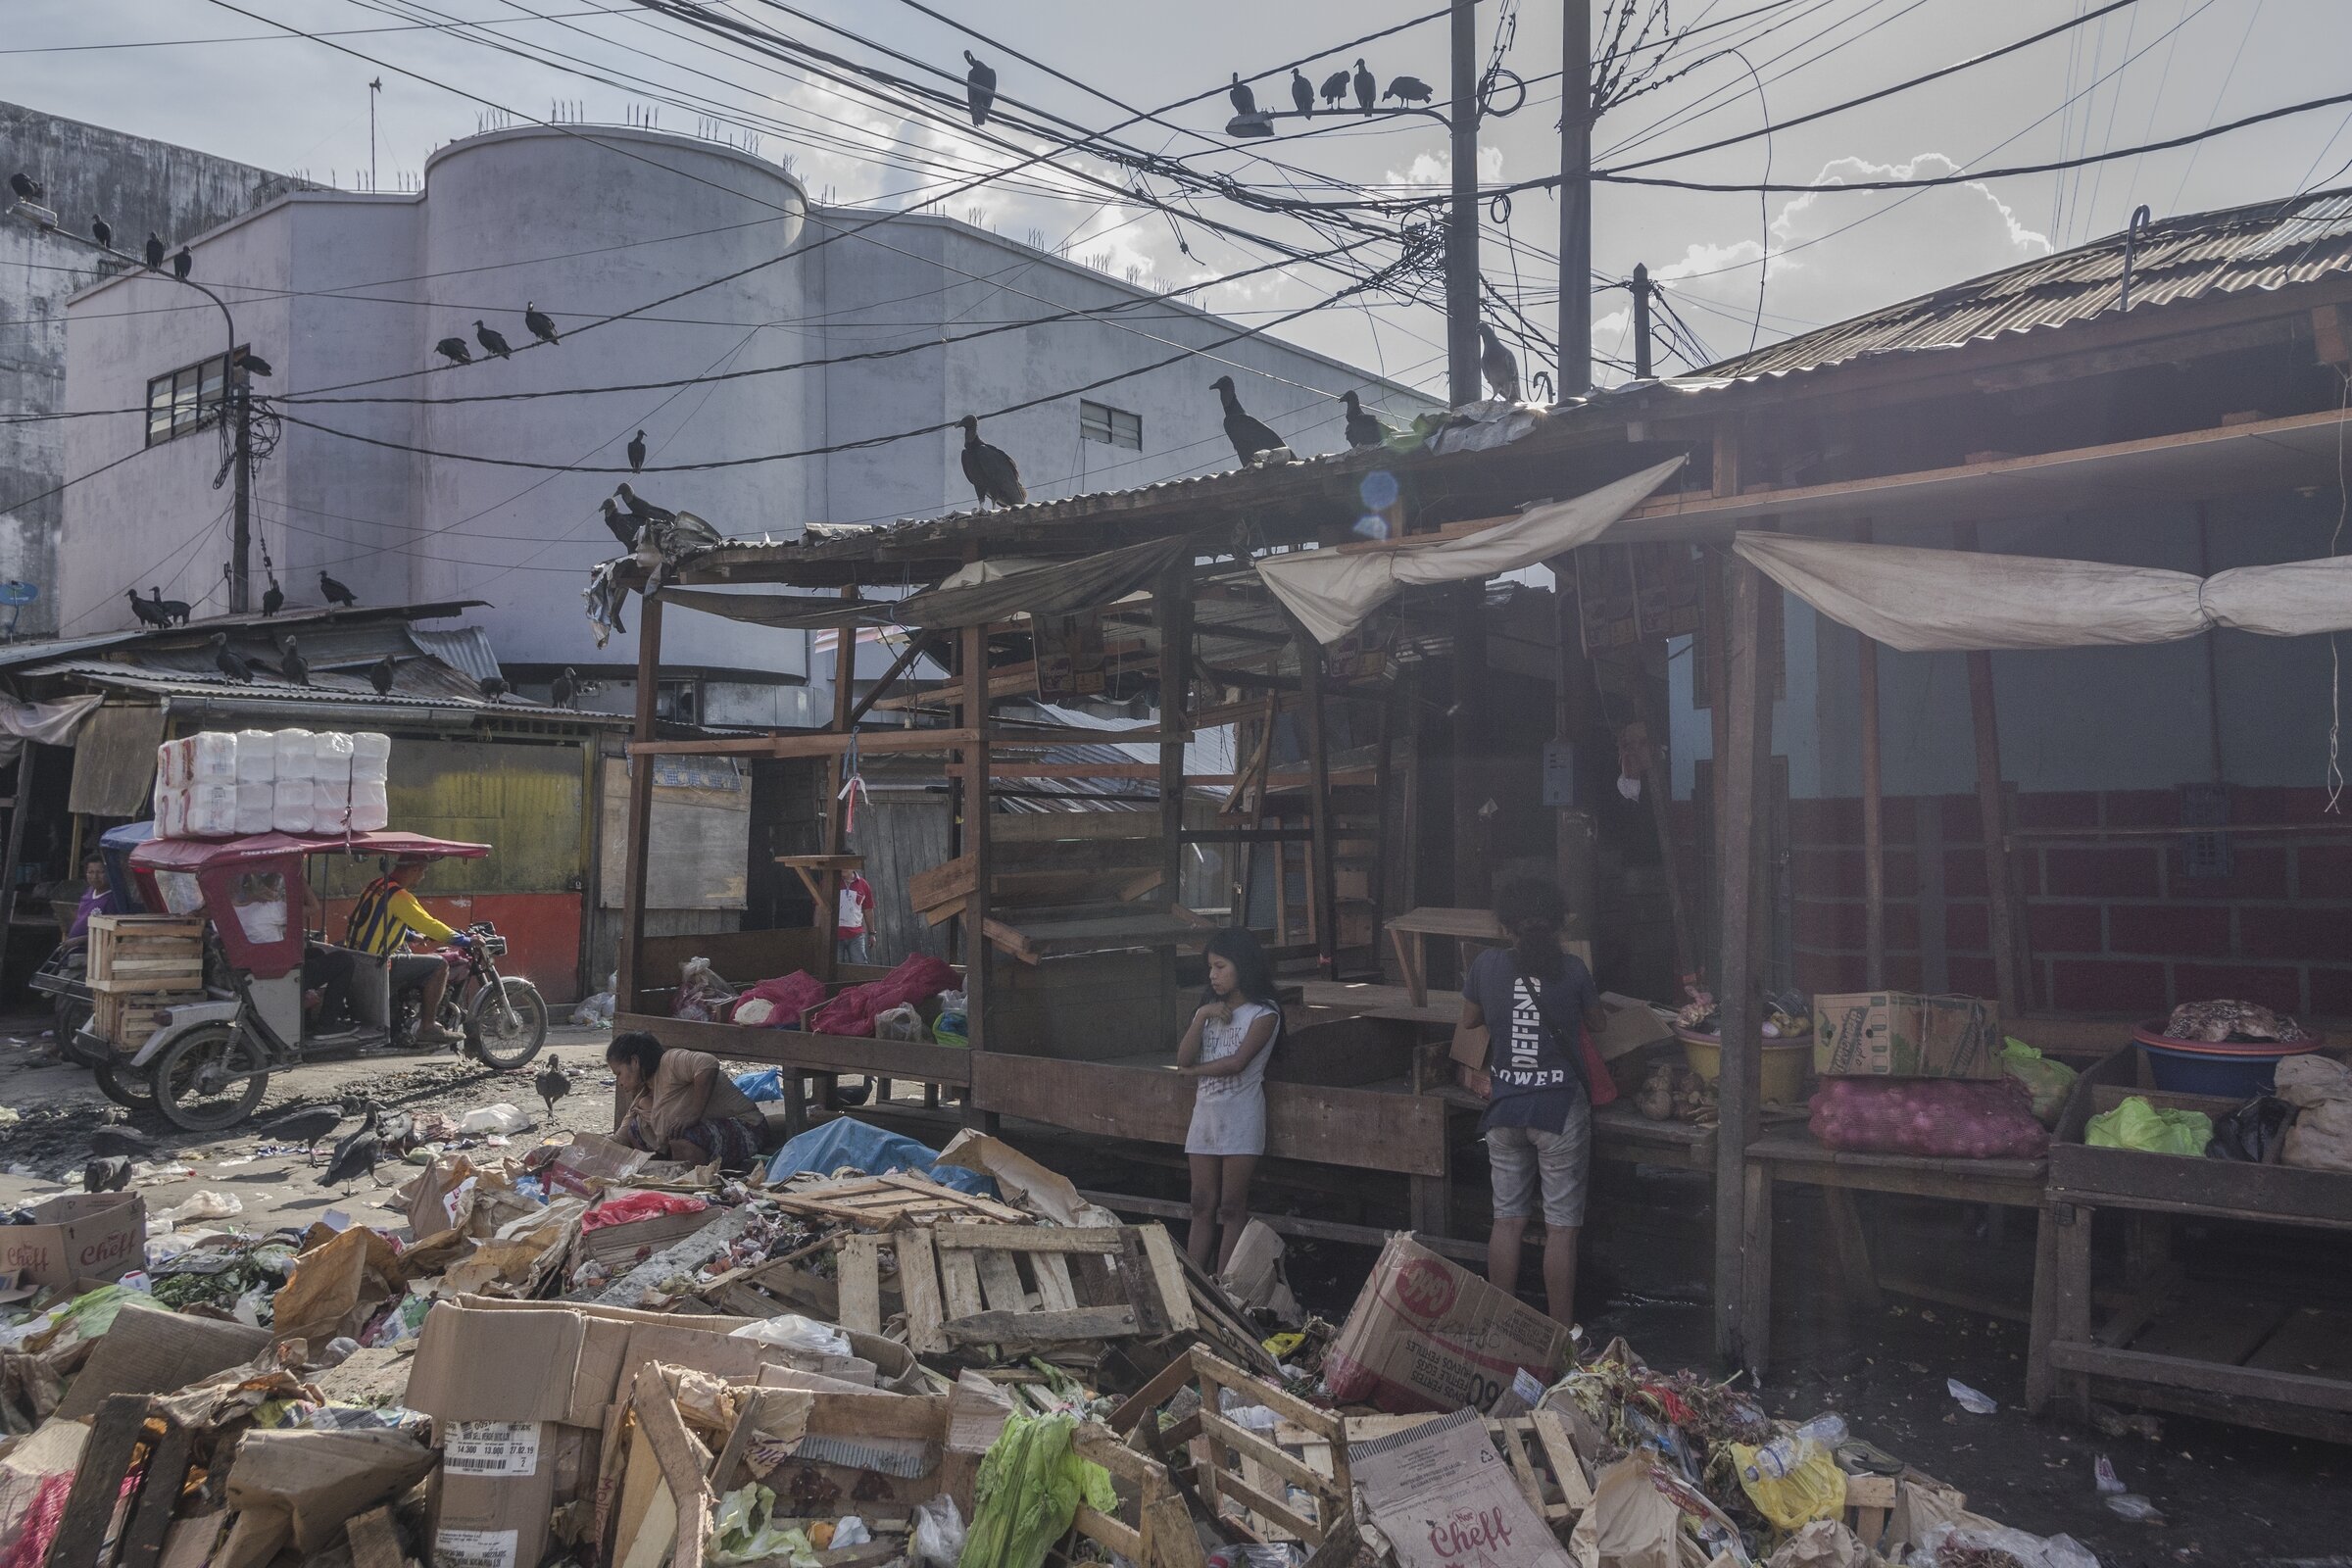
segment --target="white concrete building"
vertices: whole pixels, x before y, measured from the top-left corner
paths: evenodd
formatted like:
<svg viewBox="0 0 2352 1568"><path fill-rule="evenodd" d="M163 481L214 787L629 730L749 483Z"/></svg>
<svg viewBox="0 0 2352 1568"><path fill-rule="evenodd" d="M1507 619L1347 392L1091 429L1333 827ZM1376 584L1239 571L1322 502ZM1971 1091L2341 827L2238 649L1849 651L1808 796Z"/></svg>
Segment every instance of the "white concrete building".
<svg viewBox="0 0 2352 1568"><path fill-rule="evenodd" d="M590 566L617 552L598 514L640 428L651 451L637 492L738 536L789 538L808 522L874 522L971 506L956 429L871 447L794 457L1042 399L983 424L983 436L1016 456L1034 499L1141 484L1233 466L1210 379L1231 371L1247 404L1307 455L1342 446L1340 392L1353 388L1401 423L1428 401L1322 356L1258 336L1079 395L1075 388L1228 337L1236 326L1189 307L1163 304L942 344L990 325L1142 299L1150 290L946 217L811 209L789 172L738 148L639 128L568 126L496 131L440 148L416 194L296 191L197 238L192 275L229 300L239 339L274 370L255 387L288 416L254 483L254 593L264 587L263 551L293 604L317 603L323 568L371 604L478 597L498 654L526 687L568 665L604 685L600 707L623 700L634 637L596 647L580 600ZM90 630L128 622L127 588L224 610L229 499L203 368L227 343L220 313L169 278L133 271L75 294L67 313L68 472L96 474L65 492L60 615ZM831 656L811 661L808 636L683 615L667 631L664 662L696 682L691 712L709 723L802 722L820 710ZM526 303L551 316L564 341L527 349ZM480 363L442 370L434 343L454 335ZM489 360L474 336L477 318L506 337L515 357ZM913 346L894 357L803 365Z"/></svg>

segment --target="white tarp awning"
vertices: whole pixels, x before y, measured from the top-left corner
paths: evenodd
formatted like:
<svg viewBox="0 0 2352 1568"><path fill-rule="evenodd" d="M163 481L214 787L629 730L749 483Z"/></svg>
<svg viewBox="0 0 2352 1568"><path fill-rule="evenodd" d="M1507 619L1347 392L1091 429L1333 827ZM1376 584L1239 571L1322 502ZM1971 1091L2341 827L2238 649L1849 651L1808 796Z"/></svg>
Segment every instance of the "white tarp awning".
<svg viewBox="0 0 2352 1568"><path fill-rule="evenodd" d="M1896 650L1908 652L2061 648L2147 644L2180 640L2219 626L2285 637L2352 629L2352 556L2228 569L2206 579L2187 572L2069 560L1832 541L1744 531L1734 541L1737 552L1786 590L1830 617Z"/></svg>
<svg viewBox="0 0 2352 1568"><path fill-rule="evenodd" d="M1376 608L1406 586L1485 579L1554 558L1593 539L1648 496L1688 460L1678 457L1567 502L1538 506L1509 521L1456 539L1372 551L1326 549L1267 558L1254 564L1262 580L1319 642L1327 645L1346 637Z"/></svg>

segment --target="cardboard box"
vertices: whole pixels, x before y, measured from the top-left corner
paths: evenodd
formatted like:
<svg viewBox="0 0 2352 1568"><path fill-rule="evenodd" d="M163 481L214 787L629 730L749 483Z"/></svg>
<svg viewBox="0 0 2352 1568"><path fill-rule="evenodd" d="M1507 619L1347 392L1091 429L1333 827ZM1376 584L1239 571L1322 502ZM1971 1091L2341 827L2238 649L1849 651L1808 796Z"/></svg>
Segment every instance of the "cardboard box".
<svg viewBox="0 0 2352 1568"><path fill-rule="evenodd" d="M216 1373L249 1362L269 1349L273 1339L270 1330L183 1315L174 1311L130 1307L117 1314L110 1329L97 1341L54 1414L67 1421L94 1418L106 1397L119 1394L170 1394Z"/></svg>
<svg viewBox="0 0 2352 1568"><path fill-rule="evenodd" d="M1495 1451L1483 1421L1471 1411L1459 1410L1416 1427L1349 1445L1349 1467L1374 1520L1393 1544L1401 1568L1574 1568L1570 1557L1521 1491L1510 1468Z"/></svg>
<svg viewBox="0 0 2352 1568"><path fill-rule="evenodd" d="M1898 992L1819 995L1814 1002L1814 1068L1819 1075L1995 1079L2004 1076L1999 1054L2004 1040L1996 1003L1969 996L1923 996Z"/></svg>
<svg viewBox="0 0 2352 1568"><path fill-rule="evenodd" d="M138 1193L62 1196L31 1206L32 1224L0 1226L0 1273L21 1273L23 1283L68 1290L83 1278L110 1282L143 1264L147 1210Z"/></svg>
<svg viewBox="0 0 2352 1568"><path fill-rule="evenodd" d="M1423 1247L1406 1233L1391 1237L1325 1361L1329 1391L1340 1403L1367 1402L1394 1413L1468 1406L1485 1412L1511 1388L1516 1373L1524 1368L1546 1384L1568 1366L1574 1349L1569 1328Z"/></svg>
<svg viewBox="0 0 2352 1568"><path fill-rule="evenodd" d="M1674 1038L1671 1023L1652 1004L1637 999L1603 991L1599 995L1606 1021L1603 1028L1594 1038L1594 1045L1602 1060L1611 1062L1646 1046Z"/></svg>
<svg viewBox="0 0 2352 1568"><path fill-rule="evenodd" d="M472 1568L534 1568L546 1552L556 1496L556 1424L572 1414L586 1328L580 1313L559 1307L489 1313L442 1302L427 1313L405 1398L409 1406L431 1416L443 1458L432 1495L435 1563Z"/></svg>

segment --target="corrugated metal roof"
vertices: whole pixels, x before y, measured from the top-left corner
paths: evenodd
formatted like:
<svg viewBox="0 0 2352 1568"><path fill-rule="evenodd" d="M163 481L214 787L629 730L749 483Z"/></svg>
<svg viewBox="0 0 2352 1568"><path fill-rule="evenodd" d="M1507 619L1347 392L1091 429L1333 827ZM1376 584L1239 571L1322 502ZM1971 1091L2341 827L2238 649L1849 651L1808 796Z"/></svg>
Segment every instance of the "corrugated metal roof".
<svg viewBox="0 0 2352 1568"><path fill-rule="evenodd" d="M411 626L408 633L416 647L479 681L504 676L484 628L468 625L450 630L432 630Z"/></svg>
<svg viewBox="0 0 2352 1568"><path fill-rule="evenodd" d="M2256 289L2269 290L2352 270L2352 189L2340 189L2151 222L2129 241L2123 232L1824 327L1677 378L1679 384L1736 381L1815 369L1886 353L1956 347L1972 341L2085 320L2120 308L2127 251L2130 251L2132 312Z"/></svg>

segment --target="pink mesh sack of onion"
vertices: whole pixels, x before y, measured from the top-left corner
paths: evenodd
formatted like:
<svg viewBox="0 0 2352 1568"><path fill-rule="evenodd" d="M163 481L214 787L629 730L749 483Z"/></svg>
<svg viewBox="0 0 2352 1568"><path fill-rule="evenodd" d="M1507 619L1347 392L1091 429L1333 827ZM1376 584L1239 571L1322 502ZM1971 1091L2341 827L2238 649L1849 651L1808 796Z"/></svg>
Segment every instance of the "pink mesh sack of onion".
<svg viewBox="0 0 2352 1568"><path fill-rule="evenodd" d="M2031 1093L2014 1077L1996 1081L1826 1077L1810 1102L1809 1131L1825 1146L1845 1151L1970 1158L2034 1158L2045 1154L2049 1136L2033 1114Z"/></svg>

